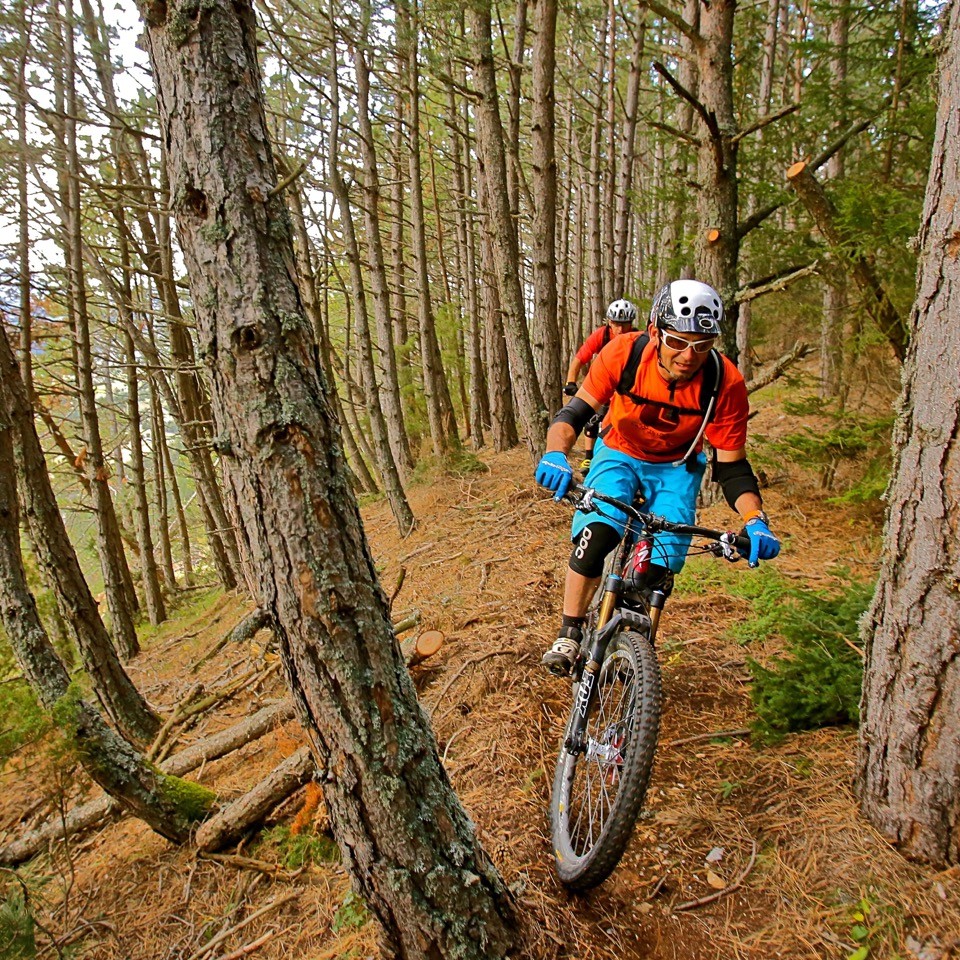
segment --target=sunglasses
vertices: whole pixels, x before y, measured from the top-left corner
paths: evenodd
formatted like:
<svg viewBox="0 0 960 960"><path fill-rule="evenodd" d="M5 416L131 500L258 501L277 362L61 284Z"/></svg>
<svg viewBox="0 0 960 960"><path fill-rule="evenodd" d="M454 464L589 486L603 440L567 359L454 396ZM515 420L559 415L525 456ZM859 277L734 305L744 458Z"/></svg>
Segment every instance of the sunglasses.
<svg viewBox="0 0 960 960"><path fill-rule="evenodd" d="M712 337L704 340L692 341L688 340L665 331L661 331L661 336L663 344L672 350L682 352L691 347L697 354L703 354L709 352L713 347L716 341L716 337Z"/></svg>

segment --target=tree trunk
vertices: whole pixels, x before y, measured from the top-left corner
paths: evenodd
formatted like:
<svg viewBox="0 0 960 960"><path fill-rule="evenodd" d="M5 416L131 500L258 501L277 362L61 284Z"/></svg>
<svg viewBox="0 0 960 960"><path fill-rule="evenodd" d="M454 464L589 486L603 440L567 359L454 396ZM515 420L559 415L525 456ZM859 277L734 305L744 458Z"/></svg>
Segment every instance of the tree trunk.
<svg viewBox="0 0 960 960"><path fill-rule="evenodd" d="M205 764L213 761L261 737L295 715L292 702L288 699L262 708L251 716L210 737L195 743L161 763L160 767L165 774L176 777L182 777ZM64 817L58 816L37 829L0 848L0 865L15 865L33 857L48 844L65 836L78 833L95 826L119 811L119 806L110 795L100 796L74 808Z"/></svg>
<svg viewBox="0 0 960 960"><path fill-rule="evenodd" d="M710 284L719 292L727 308L723 336L725 352L736 363L738 355L736 337L738 307L735 298L739 286L738 273L740 245L738 215L738 127L734 111L733 88L733 31L736 0L715 0L700 8L700 38L697 44L700 100L704 111L700 116L698 160L698 193L696 261L697 279Z"/></svg>
<svg viewBox="0 0 960 960"><path fill-rule="evenodd" d="M339 168L339 154L340 104L336 68L334 63L331 87L332 110L329 153L329 177L331 189L338 203L346 255L350 268L355 330L358 338L357 349L373 447L387 498L401 534L406 535L414 527L414 517L404 492L389 439L387 425L379 398L367 317L366 298L360 253L355 233L349 194Z"/></svg>
<svg viewBox="0 0 960 960"><path fill-rule="evenodd" d="M224 509L216 471L210 451L210 412L196 369L196 360L190 335L183 321L174 276L174 262L169 225L169 199L166 181L162 177L159 202L155 208L156 229L146 204L136 204L133 209L143 242L143 256L155 285L169 325L170 349L176 366L179 403L170 405L171 414L176 418L193 468L212 557L224 589L236 587L240 562L232 527ZM114 67L110 57L107 32L100 27L89 0L81 0L85 28L108 114L112 119L122 116L114 88ZM133 126L125 125L122 134L115 133L112 139L119 177L141 190L140 197L154 197L148 158L141 139L136 138L131 149L129 137L135 136Z"/></svg>
<svg viewBox="0 0 960 960"><path fill-rule="evenodd" d="M206 852L218 851L237 842L254 827L258 826L277 806L310 780L317 772L309 747L301 747L293 754L280 763L264 780L258 783L245 794L225 806L201 825L196 834L196 849Z"/></svg>
<svg viewBox="0 0 960 960"><path fill-rule="evenodd" d="M483 329L486 349L487 377L489 388L491 440L495 451L500 452L511 448L519 443L509 366L508 350L503 328L503 318L494 262L492 238L488 231L484 231L480 239L481 251L482 295L484 311ZM487 208L487 188L481 177L479 181L481 210Z"/></svg>
<svg viewBox="0 0 960 960"><path fill-rule="evenodd" d="M547 414L535 368L527 327L519 271L519 254L517 235L509 210L503 129L498 106L498 94L493 61L490 0L478 0L466 10L471 35L474 80L479 89L479 101L476 107L477 154L485 189L488 228L492 236L493 254L513 389L526 443L533 459L538 460L544 447L547 422Z"/></svg>
<svg viewBox="0 0 960 960"><path fill-rule="evenodd" d="M180 551L184 582L188 586L193 585L194 581L190 535L175 469L166 436L162 399L153 378L149 378L148 382L150 394L152 451L158 523L158 536L161 560L160 569L168 591L178 590L178 584L174 567L170 530L168 486L173 500L180 540Z"/></svg>
<svg viewBox="0 0 960 960"><path fill-rule="evenodd" d="M353 48L356 73L360 147L363 164L364 218L368 255L366 275L369 281L373 302L379 361L379 395L394 460L401 478L409 476L413 463L404 423L390 309L390 298L381 236L379 210L381 194L373 127L369 115L370 74L365 47L368 38L364 28L359 45Z"/></svg>
<svg viewBox="0 0 960 960"><path fill-rule="evenodd" d="M842 272L832 264L824 271L823 306L821 325L818 395L824 399L832 399L839 394L844 345L844 327L848 310L848 297ZM849 28L849 8L842 5L833 12L829 32L831 51L830 59L832 99L836 113L835 129L839 132L846 128L848 111L847 74ZM841 150L831 157L827 165L828 178L833 182L841 180L845 172L845 152Z"/></svg>
<svg viewBox="0 0 960 960"><path fill-rule="evenodd" d="M398 28L398 45L402 49L401 57L405 60L409 100L409 126L410 220L418 291L420 345L424 392L435 455L443 459L459 446L457 428L435 327L428 269L420 154L419 73L419 18L416 0L397 0Z"/></svg>
<svg viewBox="0 0 960 960"><path fill-rule="evenodd" d="M108 482L109 473L102 446L93 375L91 334L82 253L80 174L76 137L77 107L72 15L68 13L65 29L65 71L64 82L66 117L64 123L64 141L68 169L64 207L66 218L66 254L70 313L75 339L77 388L84 445L81 455L96 520L96 544L111 621L112 635L122 657L127 660L140 651L133 618L137 602L120 536L115 509Z"/></svg>
<svg viewBox="0 0 960 960"><path fill-rule="evenodd" d="M534 0L535 36L532 58L533 107L532 124L532 155L533 187L537 201L534 206L532 232L534 303L532 323L535 357L540 374L539 384L551 420L561 405L562 377L558 315L556 228L557 218L557 173L555 139L555 81L557 0Z"/></svg>
<svg viewBox="0 0 960 960"><path fill-rule="evenodd" d="M45 581L54 594L60 614L72 632L95 694L109 717L129 740L142 744L150 742L159 729L160 720L127 675L101 619L96 603L86 583L55 498L16 359L0 325L0 420L13 428L13 440L23 518Z"/></svg>
<svg viewBox="0 0 960 960"><path fill-rule="evenodd" d="M78 756L88 774L131 813L143 820L156 832L177 843L188 838L193 823L205 815L216 796L207 788L164 775L106 724L100 714L80 697L41 624L34 599L28 588L22 563L14 463L14 429L5 416L0 424L0 619L25 677L39 699ZM0 381L0 392L7 407L6 384Z"/></svg>
<svg viewBox="0 0 960 960"><path fill-rule="evenodd" d="M143 3L147 45L157 83L162 133L177 193L174 206L194 298L201 347L210 364L214 418L225 449L227 477L258 579L258 604L270 610L296 706L320 765L329 772L321 786L346 866L382 926L390 957L504 957L513 945L511 898L477 841L475 831L451 789L392 632L386 599L375 578L375 568L347 479L341 443L297 287L288 215L273 188L277 181L263 108L254 12L247 1L208 0L184 29L165 20L165 8ZM179 29L189 30L190 42L183 44Z"/></svg>
<svg viewBox="0 0 960 960"><path fill-rule="evenodd" d="M154 627L165 620L167 616L160 585L151 530L144 464L140 412L139 387L136 352L131 332L124 332L126 362L127 410L129 427L130 479L134 502L133 513L141 566L141 579L148 618ZM132 307L131 266L123 208L119 206L115 212L119 236L118 240L122 274L120 281L125 302Z"/></svg>
<svg viewBox="0 0 960 960"><path fill-rule="evenodd" d="M862 630L867 652L861 711L858 790L863 813L906 854L942 865L960 863L960 724L960 649L956 628L960 620L960 511L960 385L955 374L960 367L960 329L956 321L960 305L960 207L954 201L960 190L960 41L960 2L953 0L944 15L937 126L921 231L917 295L910 322L912 336L904 368L904 386L895 438L895 456L879 582ZM930 371L953 371L953 375L939 375Z"/></svg>
<svg viewBox="0 0 960 960"><path fill-rule="evenodd" d="M616 200L615 253L616 258L614 275L613 292L614 297L626 297L628 278L627 266L631 243L632 199L635 158L636 131L638 119L641 80L644 73L644 52L646 23L633 26L636 31L628 78L623 131L620 140L619 178Z"/></svg>
<svg viewBox="0 0 960 960"><path fill-rule="evenodd" d="M450 58L448 68L451 81L447 85L450 127L451 131L456 231L462 275L460 281L466 314L465 349L467 371L470 385L467 404L464 414L474 450L484 447L483 413L486 388L480 340L481 330L475 250L476 241L473 210L473 197L467 185L471 182L468 165L470 149L467 128L458 122L461 116L454 83L454 63Z"/></svg>

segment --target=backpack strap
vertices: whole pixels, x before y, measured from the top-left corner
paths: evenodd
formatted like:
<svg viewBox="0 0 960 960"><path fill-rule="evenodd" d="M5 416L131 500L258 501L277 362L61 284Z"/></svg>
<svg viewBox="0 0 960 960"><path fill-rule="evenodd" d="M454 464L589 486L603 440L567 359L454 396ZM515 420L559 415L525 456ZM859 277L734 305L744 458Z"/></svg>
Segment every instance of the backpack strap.
<svg viewBox="0 0 960 960"><path fill-rule="evenodd" d="M616 389L620 395L630 395L635 382L643 352L650 340L649 333L643 332L634 339L627 361L621 373Z"/></svg>

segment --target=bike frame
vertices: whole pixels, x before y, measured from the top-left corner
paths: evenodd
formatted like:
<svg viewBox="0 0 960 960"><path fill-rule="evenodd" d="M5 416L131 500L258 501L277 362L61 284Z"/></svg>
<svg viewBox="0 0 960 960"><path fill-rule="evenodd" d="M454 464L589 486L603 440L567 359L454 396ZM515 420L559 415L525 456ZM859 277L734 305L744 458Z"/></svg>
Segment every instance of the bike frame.
<svg viewBox="0 0 960 960"><path fill-rule="evenodd" d="M661 531L685 535L706 537L717 544L722 555L731 560L737 559L742 552L749 551L749 538L690 525L677 524L577 484L570 493L579 511L586 512L596 509L595 502L606 503L627 514L624 532L617 547L613 567L605 581L593 633L577 683L575 708L565 744L568 750L582 752L584 735L592 695L605 659L610 640L622 624L647 631L652 643L655 638L666 596L662 590L654 589L651 595L648 615L623 606L624 582L621 574L634 543L642 537Z"/></svg>

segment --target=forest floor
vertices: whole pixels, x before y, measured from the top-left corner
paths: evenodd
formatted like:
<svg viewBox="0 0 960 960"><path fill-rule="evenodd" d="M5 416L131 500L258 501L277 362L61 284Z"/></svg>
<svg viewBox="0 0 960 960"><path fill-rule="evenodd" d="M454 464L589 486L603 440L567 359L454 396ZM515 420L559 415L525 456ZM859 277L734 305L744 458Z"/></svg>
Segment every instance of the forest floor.
<svg viewBox="0 0 960 960"><path fill-rule="evenodd" d="M400 539L385 503L364 508L366 529L386 593L406 574L392 609L396 618L418 610L421 629L440 629L447 640L438 654L415 670L417 686L452 781L478 828L479 836L513 890L524 921L524 955L534 958L647 958L653 960L812 958L939 960L960 949L960 870L939 871L905 861L859 816L853 790L856 731L846 727L794 734L773 746L752 742L747 656L766 661L783 647L777 635L744 648L727 630L751 611L735 583L756 574L741 564L726 566L706 593L696 589L697 567L668 604L659 641L665 692L661 744L646 807L627 852L611 879L589 895L570 896L555 878L549 834L549 787L570 690L539 667L540 651L555 637L570 515L533 486L529 454L519 449L503 454L481 453L482 470L411 489L411 502L420 524L408 538ZM280 809L273 824L233 851L262 864L254 870L238 858L215 860L172 846L129 817L73 839L20 869L34 914L48 931L37 935L45 956L57 956L48 934L56 934L62 955L104 960L223 960L251 956L264 960L378 957L376 928L349 894L349 879L308 824L296 839L288 828L304 798L303 791ZM167 712L199 681L211 689L254 668L262 671L240 694L181 736L179 749L286 695L266 630L249 643L227 646L195 671L196 664L251 608L241 597L207 592L147 640L131 674L152 701ZM768 458L765 502L785 545L775 567L792 581L826 589L875 576L882 520L878 513L833 502L816 490L812 473ZM0 841L6 841L95 792L78 766L43 743L23 750L0 771ZM292 720L265 737L199 770L199 779L227 798L243 793L304 741ZM769 436L787 428L777 403L761 403L753 430ZM724 527L733 519L723 503L704 510L703 523ZM680 911L677 907L740 881L738 888L713 902Z"/></svg>

